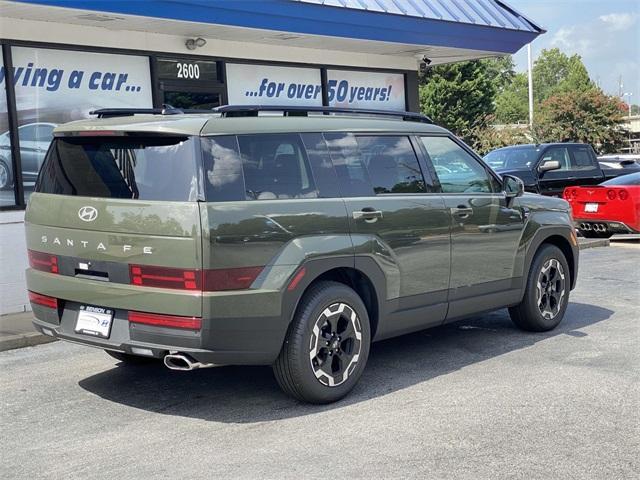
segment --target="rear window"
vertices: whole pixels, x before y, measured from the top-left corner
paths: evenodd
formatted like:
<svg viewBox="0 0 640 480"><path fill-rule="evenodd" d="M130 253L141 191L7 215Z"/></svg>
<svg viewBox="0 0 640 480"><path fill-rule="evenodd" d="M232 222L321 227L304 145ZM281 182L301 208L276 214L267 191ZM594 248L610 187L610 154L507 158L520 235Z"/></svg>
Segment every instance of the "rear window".
<svg viewBox="0 0 640 480"><path fill-rule="evenodd" d="M196 142L191 137L159 136L144 137L67 137L54 139L43 164L36 187L37 192L64 195L149 200L178 201L195 201L199 198Z"/></svg>

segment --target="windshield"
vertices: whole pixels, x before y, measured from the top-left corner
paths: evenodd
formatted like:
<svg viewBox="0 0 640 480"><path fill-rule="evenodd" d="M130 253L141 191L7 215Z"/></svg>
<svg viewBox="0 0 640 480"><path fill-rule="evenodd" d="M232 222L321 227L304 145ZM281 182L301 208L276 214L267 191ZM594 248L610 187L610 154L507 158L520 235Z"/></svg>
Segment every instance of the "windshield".
<svg viewBox="0 0 640 480"><path fill-rule="evenodd" d="M634 186L640 185L640 172L634 173L620 176L611 179L601 183L601 185L614 186L618 185L621 186L631 186L636 185Z"/></svg>
<svg viewBox="0 0 640 480"><path fill-rule="evenodd" d="M487 154L483 159L495 170L502 170L521 169L525 168L532 169L542 148L534 146L524 146L522 147L517 147L495 150Z"/></svg>
<svg viewBox="0 0 640 480"><path fill-rule="evenodd" d="M56 138L49 149L40 173L36 187L37 192L63 195L137 199L143 200L194 201L198 200L198 175L195 142L187 136L162 136L124 137L72 137Z"/></svg>

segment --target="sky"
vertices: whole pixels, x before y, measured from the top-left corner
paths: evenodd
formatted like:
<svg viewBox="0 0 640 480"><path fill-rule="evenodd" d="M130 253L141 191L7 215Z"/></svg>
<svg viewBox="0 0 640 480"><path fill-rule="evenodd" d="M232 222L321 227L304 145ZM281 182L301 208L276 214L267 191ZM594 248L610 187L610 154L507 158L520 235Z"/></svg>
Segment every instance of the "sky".
<svg viewBox="0 0 640 480"><path fill-rule="evenodd" d="M606 93L617 95L619 90L619 79L622 74L625 93L632 92L631 103L640 104L640 0L505 0L508 4L548 31L532 42L532 52L534 62L542 49L558 47L562 51L570 55L576 53L580 55L592 79L597 82ZM517 71L526 71L527 65L526 46L514 56Z"/></svg>

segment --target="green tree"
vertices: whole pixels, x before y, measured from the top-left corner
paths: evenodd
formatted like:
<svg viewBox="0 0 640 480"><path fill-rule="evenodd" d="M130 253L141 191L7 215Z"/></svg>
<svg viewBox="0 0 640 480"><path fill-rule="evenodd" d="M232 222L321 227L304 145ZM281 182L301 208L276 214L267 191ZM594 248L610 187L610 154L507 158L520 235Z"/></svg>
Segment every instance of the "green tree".
<svg viewBox="0 0 640 480"><path fill-rule="evenodd" d="M529 114L528 107L528 82L527 75L523 73L516 73L510 84L501 92L497 96L495 102L495 119L498 124L506 124L527 123Z"/></svg>
<svg viewBox="0 0 640 480"><path fill-rule="evenodd" d="M496 90L487 61L471 61L467 62L436 66L429 69L421 78L421 83L419 92L422 112L429 116L437 123L447 128L472 143L472 132L475 127L494 111L494 101Z"/></svg>
<svg viewBox="0 0 640 480"><path fill-rule="evenodd" d="M551 96L572 91L587 91L592 89L594 85L590 79L586 68L582 62L581 57L576 54L569 57L557 48L543 50L535 62L532 71L534 91L534 101L538 103L544 101Z"/></svg>
<svg viewBox="0 0 640 480"><path fill-rule="evenodd" d="M621 125L625 112L624 104L616 97L606 95L596 87L586 91L571 91L557 94L549 98L542 103L535 119L535 126L534 137L541 142L549 142L570 141L588 143L601 153L615 152L624 145L627 133Z"/></svg>

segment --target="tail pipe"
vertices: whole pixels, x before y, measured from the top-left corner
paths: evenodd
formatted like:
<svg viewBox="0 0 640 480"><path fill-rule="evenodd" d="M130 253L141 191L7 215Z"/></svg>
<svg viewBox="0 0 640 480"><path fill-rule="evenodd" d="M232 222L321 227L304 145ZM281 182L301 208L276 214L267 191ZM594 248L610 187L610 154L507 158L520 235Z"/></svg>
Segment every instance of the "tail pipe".
<svg viewBox="0 0 640 480"><path fill-rule="evenodd" d="M164 357L164 363L166 367L172 370L189 371L201 368L208 368L216 366L215 364L211 363L204 363L197 361L191 357L185 354L179 353L170 353Z"/></svg>

